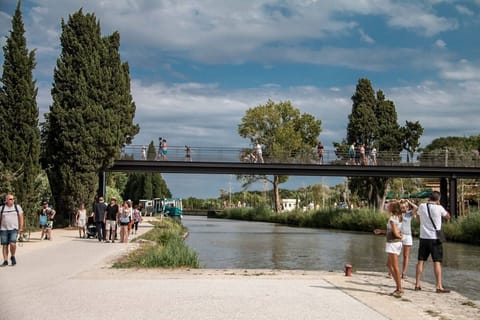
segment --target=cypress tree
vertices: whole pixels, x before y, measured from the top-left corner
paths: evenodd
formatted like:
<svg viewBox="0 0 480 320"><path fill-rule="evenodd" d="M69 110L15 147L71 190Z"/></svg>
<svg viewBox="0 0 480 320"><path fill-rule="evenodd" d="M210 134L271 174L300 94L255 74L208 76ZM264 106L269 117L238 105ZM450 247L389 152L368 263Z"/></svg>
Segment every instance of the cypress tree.
<svg viewBox="0 0 480 320"><path fill-rule="evenodd" d="M129 143L139 129L133 122L135 108L130 92L128 65L121 62L118 52L120 41L118 33L102 38L99 24L94 14L83 14L82 9L69 16L67 24L62 20L61 25L62 29L61 40L62 51L54 72L54 82L52 92L53 103L46 117L42 132L43 148L43 162L46 168L57 210L65 218L72 214L75 207L79 202L92 203L98 187L98 174L113 164L114 159L119 157L121 149L125 143Z"/></svg>
<svg viewBox="0 0 480 320"><path fill-rule="evenodd" d="M32 217L37 205L34 187L36 179L40 172L39 158L40 154L40 132L38 126L39 113L36 101L37 92L36 83L33 77L33 70L35 66L35 52L27 49L24 27L21 10L21 4L19 0L12 21L12 29L3 48L4 56L3 71L1 81L2 85L0 89L1 116L2 118L0 132L0 160L3 164L3 169L15 174L10 192L14 192L18 203L22 205L24 211ZM33 224L33 220L27 217L29 224Z"/></svg>

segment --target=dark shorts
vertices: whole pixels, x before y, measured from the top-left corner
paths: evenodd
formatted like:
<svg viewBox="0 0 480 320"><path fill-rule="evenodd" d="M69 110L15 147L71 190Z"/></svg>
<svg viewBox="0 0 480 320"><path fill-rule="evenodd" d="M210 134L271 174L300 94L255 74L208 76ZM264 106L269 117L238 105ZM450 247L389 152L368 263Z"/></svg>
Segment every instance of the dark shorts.
<svg viewBox="0 0 480 320"><path fill-rule="evenodd" d="M420 239L418 254L418 260L425 261L427 260L430 255L432 256L432 260L435 262L442 262L443 258L443 248L441 243L436 239Z"/></svg>
<svg viewBox="0 0 480 320"><path fill-rule="evenodd" d="M0 239L1 245L7 245L11 243L16 243L17 241L18 234L18 230L14 229L16 230L0 230Z"/></svg>

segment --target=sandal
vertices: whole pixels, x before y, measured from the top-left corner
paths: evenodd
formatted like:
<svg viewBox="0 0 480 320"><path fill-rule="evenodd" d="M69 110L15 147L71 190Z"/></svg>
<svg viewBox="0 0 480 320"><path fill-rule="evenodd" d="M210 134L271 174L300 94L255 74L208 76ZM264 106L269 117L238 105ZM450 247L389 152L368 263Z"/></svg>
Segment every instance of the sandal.
<svg viewBox="0 0 480 320"><path fill-rule="evenodd" d="M436 293L450 293L450 290L443 288L437 288L436 291Z"/></svg>
<svg viewBox="0 0 480 320"><path fill-rule="evenodd" d="M401 277L403 279L407 279L408 278L406 274L402 274Z"/></svg>
<svg viewBox="0 0 480 320"><path fill-rule="evenodd" d="M420 291L423 289L419 286L415 286L414 291Z"/></svg>
<svg viewBox="0 0 480 320"><path fill-rule="evenodd" d="M395 290L394 292L389 295L397 298L398 298L402 297L403 293L403 291Z"/></svg>

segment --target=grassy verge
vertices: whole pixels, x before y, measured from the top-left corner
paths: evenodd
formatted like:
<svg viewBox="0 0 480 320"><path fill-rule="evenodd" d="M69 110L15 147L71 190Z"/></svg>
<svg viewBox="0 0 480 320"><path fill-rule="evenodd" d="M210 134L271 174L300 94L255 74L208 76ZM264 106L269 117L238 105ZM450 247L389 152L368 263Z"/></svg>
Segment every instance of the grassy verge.
<svg viewBox="0 0 480 320"><path fill-rule="evenodd" d="M259 208L236 208L226 210L211 217L253 221L269 222L301 227L336 229L354 231L372 232L376 228L385 229L388 216L387 212L375 211L367 208L350 210L338 208L329 208L320 210L303 212L299 210L290 212L286 212L276 213L265 207ZM467 216L462 217L443 224L442 227L449 241L453 241L480 245L480 212L472 212ZM419 232L419 225L418 221L412 221L412 231L414 235L418 236Z"/></svg>
<svg viewBox="0 0 480 320"><path fill-rule="evenodd" d="M164 219L154 223L154 228L138 238L146 240L142 243L139 249L132 252L113 264L113 268L178 268L182 267L195 268L199 268L199 261L197 253L189 248L182 239L187 229L180 224L170 219Z"/></svg>

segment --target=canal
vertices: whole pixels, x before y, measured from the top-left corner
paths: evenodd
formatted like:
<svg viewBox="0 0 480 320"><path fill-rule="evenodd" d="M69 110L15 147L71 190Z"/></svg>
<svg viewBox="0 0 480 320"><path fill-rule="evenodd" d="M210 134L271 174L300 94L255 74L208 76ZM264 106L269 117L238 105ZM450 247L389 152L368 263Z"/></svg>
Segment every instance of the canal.
<svg viewBox="0 0 480 320"><path fill-rule="evenodd" d="M334 271L343 270L346 263L352 264L354 270L386 272L385 237L366 233L338 231L322 229L296 228L269 223L214 219L196 216L184 216L183 223L189 230L190 234L187 242L189 246L198 253L202 268L225 269L274 269L317 270ZM473 300L480 300L480 247L454 243L445 243L444 248L443 277L445 286L458 292ZM416 239L412 248L408 270L409 281L414 281L418 246L418 239ZM433 263L429 260L425 266L423 280L434 284Z"/></svg>

